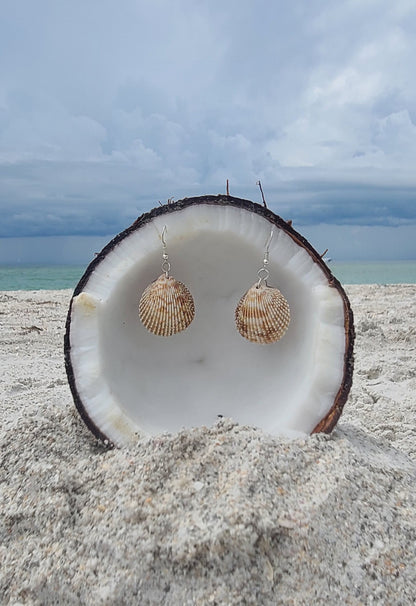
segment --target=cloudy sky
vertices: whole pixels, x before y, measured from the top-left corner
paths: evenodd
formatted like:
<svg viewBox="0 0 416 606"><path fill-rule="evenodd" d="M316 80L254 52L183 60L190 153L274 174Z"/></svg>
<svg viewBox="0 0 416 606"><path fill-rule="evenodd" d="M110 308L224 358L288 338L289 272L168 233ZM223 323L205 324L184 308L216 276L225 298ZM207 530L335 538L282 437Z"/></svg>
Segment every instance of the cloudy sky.
<svg viewBox="0 0 416 606"><path fill-rule="evenodd" d="M0 262L58 259L78 261L89 251L129 225L138 215L168 198L223 192L228 177L233 195L261 201L256 181L261 180L269 206L310 239L317 248L329 246L333 257L346 258L416 258L416 3L410 0L183 0L2 0L0 31Z"/></svg>

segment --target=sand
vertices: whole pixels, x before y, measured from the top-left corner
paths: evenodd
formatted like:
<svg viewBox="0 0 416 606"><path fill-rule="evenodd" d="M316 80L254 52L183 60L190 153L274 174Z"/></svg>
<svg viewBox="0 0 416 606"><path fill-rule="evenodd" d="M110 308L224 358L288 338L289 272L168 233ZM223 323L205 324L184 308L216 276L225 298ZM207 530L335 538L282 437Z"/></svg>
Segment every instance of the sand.
<svg viewBox="0 0 416 606"><path fill-rule="evenodd" d="M131 450L108 450L91 436L75 410L66 380L62 343L70 291L0 292L1 394L0 429L1 464L0 471L0 604L211 605L369 605L413 605L416 598L416 285L380 286L347 286L355 317L357 331L354 385L340 421L334 433L289 441L225 419L213 426L142 440Z"/></svg>

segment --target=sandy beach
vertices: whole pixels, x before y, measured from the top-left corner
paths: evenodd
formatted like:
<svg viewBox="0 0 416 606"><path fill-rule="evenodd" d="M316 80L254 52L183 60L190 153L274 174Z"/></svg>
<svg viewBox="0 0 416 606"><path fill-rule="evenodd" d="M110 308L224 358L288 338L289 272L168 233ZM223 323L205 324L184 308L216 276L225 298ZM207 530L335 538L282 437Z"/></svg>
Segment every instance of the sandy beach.
<svg viewBox="0 0 416 606"><path fill-rule="evenodd" d="M1 394L0 423L1 466L0 471L0 604L5 605L225 605L414 605L416 593L416 285L359 285L346 287L354 311L356 331L354 384L339 424L331 436L319 435L289 441L223 418L216 425L142 440L132 449L108 450L92 436L76 412L66 378L63 356L63 336L71 291L0 292Z"/></svg>

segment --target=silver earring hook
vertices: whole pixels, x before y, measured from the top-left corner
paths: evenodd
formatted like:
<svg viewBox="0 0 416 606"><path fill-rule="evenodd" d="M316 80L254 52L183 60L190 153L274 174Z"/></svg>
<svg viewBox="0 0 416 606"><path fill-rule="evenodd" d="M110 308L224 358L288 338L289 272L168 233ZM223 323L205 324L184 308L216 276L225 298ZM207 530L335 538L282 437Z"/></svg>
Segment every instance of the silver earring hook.
<svg viewBox="0 0 416 606"><path fill-rule="evenodd" d="M165 274L165 277L168 278L171 265L170 264L168 259L169 259L167 251L167 247L165 237L167 233L167 229L166 224L163 228L161 235L161 238L163 250L162 256L163 260L162 265L162 270Z"/></svg>
<svg viewBox="0 0 416 606"><path fill-rule="evenodd" d="M164 249L166 248L166 245L165 236L167 232L167 228L166 224L163 228L161 235L162 244Z"/></svg>
<svg viewBox="0 0 416 606"><path fill-rule="evenodd" d="M267 280L270 273L267 267L269 263L269 249L274 233L274 229L272 228L269 236L265 244L265 248L263 261L263 265L257 273L259 279L256 285L258 289L264 280L264 282L267 287Z"/></svg>
<svg viewBox="0 0 416 606"><path fill-rule="evenodd" d="M265 244L265 254L269 255L269 249L271 242L273 238L274 233L274 229L272 228L269 236Z"/></svg>

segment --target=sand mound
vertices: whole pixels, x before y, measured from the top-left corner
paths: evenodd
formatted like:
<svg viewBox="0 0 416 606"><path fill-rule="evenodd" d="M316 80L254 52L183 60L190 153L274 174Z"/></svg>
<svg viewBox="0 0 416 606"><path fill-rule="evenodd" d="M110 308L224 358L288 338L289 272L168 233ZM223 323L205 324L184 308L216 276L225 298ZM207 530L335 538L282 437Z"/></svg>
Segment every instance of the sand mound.
<svg viewBox="0 0 416 606"><path fill-rule="evenodd" d="M109 450L94 440L74 410L64 373L62 347L65 317L70 296L68 291L3 293L0 298L2 376L0 382L3 405L1 411L1 491L0 604L163 604L286 605L337 604L413 604L416 594L416 445L415 405L416 373L415 286L356 286L347 288L355 312L357 333L355 383L337 430L330 436L318 435L291 442L223 418L215 426L142 440L133 450Z"/></svg>

